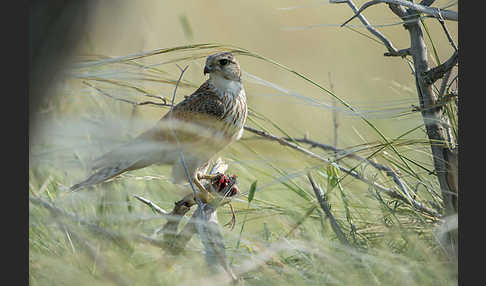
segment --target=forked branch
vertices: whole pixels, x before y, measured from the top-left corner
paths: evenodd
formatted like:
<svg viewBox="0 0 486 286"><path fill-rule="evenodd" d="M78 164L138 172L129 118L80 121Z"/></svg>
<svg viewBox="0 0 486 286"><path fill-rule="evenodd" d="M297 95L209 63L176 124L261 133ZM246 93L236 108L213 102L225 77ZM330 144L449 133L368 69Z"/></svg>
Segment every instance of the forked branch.
<svg viewBox="0 0 486 286"><path fill-rule="evenodd" d="M433 8L414 3L409 1L401 0L374 0L364 3L361 8L357 11L356 11L354 16L353 16L342 24L341 26L345 25L355 18L359 16L364 10L372 6L377 4L384 3L403 6L415 11L419 13L422 13L436 17L440 17L446 20L458 21L458 13L454 11L448 10L443 10L439 8Z"/></svg>
<svg viewBox="0 0 486 286"><path fill-rule="evenodd" d="M441 64L425 72L422 79L423 79L426 84L430 85L434 83L439 79L443 78L446 73L447 73L457 64L458 60L458 51L456 50L453 54L448 60Z"/></svg>
<svg viewBox="0 0 486 286"><path fill-rule="evenodd" d="M360 20L364 26L368 29L368 31L374 35L384 44L388 51L385 55L396 56L403 56L401 57L408 55L408 50L399 50L394 47L390 40L379 31L371 25L367 19L360 13L358 13L359 10L352 0L347 0L343 1L329 1L332 3L346 3L353 11Z"/></svg>

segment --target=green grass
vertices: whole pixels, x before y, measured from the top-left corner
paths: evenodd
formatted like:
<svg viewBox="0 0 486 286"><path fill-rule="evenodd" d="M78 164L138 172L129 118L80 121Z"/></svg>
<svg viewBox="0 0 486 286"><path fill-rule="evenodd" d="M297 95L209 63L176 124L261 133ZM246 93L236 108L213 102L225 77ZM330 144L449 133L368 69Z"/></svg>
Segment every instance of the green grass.
<svg viewBox="0 0 486 286"><path fill-rule="evenodd" d="M92 56L86 61L77 63L64 83L46 103L50 110L43 115L44 122L32 146L29 179L29 196L39 198L72 215L54 214L41 205L29 203L29 272L31 285L106 285L108 281L114 284L139 285L173 285L221 283L227 278L222 270L207 267L204 258L204 248L198 236L193 237L183 254L173 257L158 247L133 238L136 234L151 235L167 221L135 199L134 194L146 197L168 211L189 189L170 184L170 167L154 166L128 173L114 181L89 190L71 193L65 189L84 176L86 164L98 155L131 138L151 125L168 110L157 106L134 106L102 95L81 82L86 81L110 94L137 102L145 100L144 93L161 95L170 100L170 96L179 75L175 63L182 65L198 62L211 53L222 50L232 50L239 57L250 57L294 75L318 90L318 97L332 96L351 112L356 111L353 106L306 75L269 58L238 47L218 44L195 44L158 50L115 58ZM227 255L233 269L250 285L457 285L457 265L447 257L434 236L440 220L415 210L403 202L389 197L378 190L339 171L334 167L274 142L264 140L246 132L242 140L225 149L220 155L229 165L229 173L237 175L241 194L233 203L237 217L235 230L222 229ZM432 169L430 153L421 125L406 130L399 136L390 136L369 118L359 117L377 139L354 142L360 156L375 160L394 168L414 193L418 201L430 207L441 202L436 179L427 171ZM250 105L251 114L247 124L283 137L301 138L302 131L285 125L265 115L265 106ZM340 243L319 203L306 176L309 171L323 190L331 211L351 246L346 247ZM391 178L367 165L346 158L337 162L388 188L396 188ZM186 76L181 82L176 101L199 85ZM223 224L230 220L229 207L218 210L219 221ZM297 143L301 146L332 160L334 155ZM151 62L166 61L162 66L144 66ZM315 108L314 113L327 112Z"/></svg>

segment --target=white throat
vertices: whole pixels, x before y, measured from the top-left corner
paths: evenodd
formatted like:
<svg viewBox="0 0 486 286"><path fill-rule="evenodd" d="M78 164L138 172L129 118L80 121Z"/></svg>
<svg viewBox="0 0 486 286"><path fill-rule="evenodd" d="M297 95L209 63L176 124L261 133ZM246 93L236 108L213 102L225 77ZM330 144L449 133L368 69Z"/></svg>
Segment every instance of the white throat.
<svg viewBox="0 0 486 286"><path fill-rule="evenodd" d="M222 93L230 93L234 95L238 95L242 89L242 85L240 81L229 80L219 75L211 74L210 79L211 83Z"/></svg>

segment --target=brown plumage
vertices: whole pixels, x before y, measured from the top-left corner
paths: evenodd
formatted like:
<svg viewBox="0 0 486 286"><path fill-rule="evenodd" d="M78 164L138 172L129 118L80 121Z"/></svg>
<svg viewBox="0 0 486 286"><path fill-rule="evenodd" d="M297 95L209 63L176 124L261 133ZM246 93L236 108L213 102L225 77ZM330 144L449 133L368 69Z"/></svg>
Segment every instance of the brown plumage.
<svg viewBox="0 0 486 286"><path fill-rule="evenodd" d="M72 186L70 190L75 190L100 183L127 171L138 169L154 164L169 164L173 166L172 175L174 183L181 183L187 180L180 156L181 151L193 180L196 176L196 173L206 166L208 161L218 152L231 143L239 139L242 134L247 115L246 95L241 80L241 71L238 63L231 53L226 52L212 55L207 58L203 74L209 73L209 79L200 86L195 92L173 107L173 109L160 119L154 127L140 135L130 142L102 156L95 161L92 168L95 172L85 180Z"/></svg>

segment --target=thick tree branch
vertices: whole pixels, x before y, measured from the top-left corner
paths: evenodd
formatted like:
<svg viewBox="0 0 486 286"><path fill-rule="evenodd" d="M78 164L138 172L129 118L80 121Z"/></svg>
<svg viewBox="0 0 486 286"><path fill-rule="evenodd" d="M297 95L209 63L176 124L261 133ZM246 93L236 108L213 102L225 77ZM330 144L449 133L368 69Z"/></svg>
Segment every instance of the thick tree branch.
<svg viewBox="0 0 486 286"><path fill-rule="evenodd" d="M412 10L407 11L404 16L404 8L394 5L389 5L393 12L399 16L402 20L414 18L418 21L407 23L404 25L409 34L411 45L410 50L412 57L417 91L428 138L432 142L447 142L447 118L443 119L442 112L442 108L425 108L437 104L439 98L433 92L432 87L432 83L446 74L457 62L457 51L455 51L451 58L444 63L434 68L429 70L427 57L428 53L418 15ZM450 215L457 212L457 190L452 189L449 185L449 181L448 177L458 175L448 173L454 169L448 167L450 164L448 155L451 151L448 144L431 144L431 151L433 158L434 165L442 195L445 211L445 215ZM436 17L445 16L441 10L439 14L435 14ZM454 240L458 239L450 237Z"/></svg>
<svg viewBox="0 0 486 286"><path fill-rule="evenodd" d="M404 7L399 5L392 4L388 4L389 7L392 11L394 13L400 18L403 20L407 18L408 17L408 13Z"/></svg>

